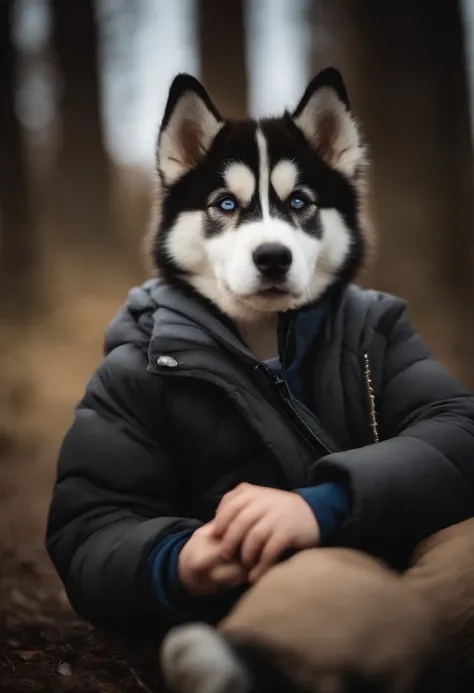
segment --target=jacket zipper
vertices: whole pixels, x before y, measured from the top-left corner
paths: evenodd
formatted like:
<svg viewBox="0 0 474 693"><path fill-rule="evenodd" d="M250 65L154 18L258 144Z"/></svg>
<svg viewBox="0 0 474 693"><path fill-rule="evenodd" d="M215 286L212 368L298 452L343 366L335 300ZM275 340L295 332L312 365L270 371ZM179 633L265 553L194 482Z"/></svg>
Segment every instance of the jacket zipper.
<svg viewBox="0 0 474 693"><path fill-rule="evenodd" d="M263 363L259 363L255 368L256 371L262 373L269 385L275 390L286 409L289 410L291 416L297 425L303 437L303 440L311 452L317 452L322 450L326 454L331 454L331 451L301 417L293 404L294 398L288 385L286 380L277 375L273 375Z"/></svg>
<svg viewBox="0 0 474 693"><path fill-rule="evenodd" d="M325 455L333 452L317 435L314 431L299 414L293 403L294 399L286 380L277 375L273 375L267 367L262 363L258 363L255 367L255 371L263 375L267 384L274 390L302 434L303 441L311 452L323 451ZM363 371L365 388L368 405L368 410L371 434L373 443L379 443L379 428L377 416L375 397L372 381L372 372L369 353L365 352L363 355ZM157 365L171 368L171 364L165 363ZM178 366L176 362L173 366Z"/></svg>
<svg viewBox="0 0 474 693"><path fill-rule="evenodd" d="M368 404L369 412L370 427L372 436L372 443L379 443L379 431L375 399L375 395L372 383L372 373L369 355L367 351L363 356L364 364L364 380Z"/></svg>

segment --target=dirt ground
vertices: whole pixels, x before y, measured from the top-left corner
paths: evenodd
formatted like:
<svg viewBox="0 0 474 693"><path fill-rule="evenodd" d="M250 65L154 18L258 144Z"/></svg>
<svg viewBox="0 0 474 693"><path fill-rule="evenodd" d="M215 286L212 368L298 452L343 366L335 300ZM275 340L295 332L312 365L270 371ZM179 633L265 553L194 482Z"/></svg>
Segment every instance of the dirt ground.
<svg viewBox="0 0 474 693"><path fill-rule="evenodd" d="M97 632L81 620L72 612L43 551L32 548L24 551L17 547L3 548L0 552L0 692L7 693L73 692L78 693L151 693L161 688L157 675L155 646L135 645Z"/></svg>
<svg viewBox="0 0 474 693"><path fill-rule="evenodd" d="M77 693L152 693L162 688L157 677L157 647L128 643L96 632L73 613L43 547L46 515L54 478L59 444L72 418L73 408L100 357L104 329L124 299L130 282L125 278L108 282L103 277L101 287L91 287L87 296L82 290L80 299L73 299L62 284L62 300L47 320L11 335L2 330L0 345L2 377L0 409L6 430L0 432L0 693L72 692ZM6 349L12 335L15 349ZM114 289L103 290L108 284Z"/></svg>

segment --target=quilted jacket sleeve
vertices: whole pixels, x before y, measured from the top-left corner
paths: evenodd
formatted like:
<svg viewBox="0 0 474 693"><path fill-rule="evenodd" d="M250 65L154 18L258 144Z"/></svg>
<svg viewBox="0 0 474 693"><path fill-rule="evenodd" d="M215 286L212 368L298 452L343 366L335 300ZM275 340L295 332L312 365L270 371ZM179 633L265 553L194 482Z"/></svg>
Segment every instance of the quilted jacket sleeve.
<svg viewBox="0 0 474 693"><path fill-rule="evenodd" d="M376 399L381 443L329 455L321 460L313 469L313 481L342 480L349 485L353 510L338 538L338 543L362 549L379 556L395 565L404 566L412 550L419 542L435 532L474 515L474 399L433 357L413 327L403 306L384 317L386 339L383 355L374 349L373 357L383 359L382 382Z"/></svg>
<svg viewBox="0 0 474 693"><path fill-rule="evenodd" d="M143 567L156 543L170 533L196 527L200 523L180 517L179 460L171 459L160 440L165 440L165 424L160 417L163 407L161 388L157 377L147 372L145 356L133 346L125 345L114 350L105 360L94 375L76 412L75 420L62 445L56 482L47 525L47 549L65 586L70 601L79 614L95 624L128 632L140 630L144 635L148 628L156 632L170 624L162 623L149 586L143 582L148 572Z"/></svg>

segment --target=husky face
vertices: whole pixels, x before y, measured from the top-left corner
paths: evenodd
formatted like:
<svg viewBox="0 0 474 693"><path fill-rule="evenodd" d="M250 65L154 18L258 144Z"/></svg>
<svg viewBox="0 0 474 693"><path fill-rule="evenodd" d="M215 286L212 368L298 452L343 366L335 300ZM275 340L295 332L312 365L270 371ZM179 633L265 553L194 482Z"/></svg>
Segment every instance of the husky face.
<svg viewBox="0 0 474 693"><path fill-rule="evenodd" d="M233 319L257 319L269 314L297 308L316 299L334 282L350 280L360 265L364 254L364 240L358 222L358 193L364 162L364 152L356 124L350 113L346 92L340 73L329 67L313 79L293 113L286 112L281 118L235 122L223 120L200 82L187 75L178 75L172 83L158 141L157 161L161 187L160 223L154 241L154 261L162 276L169 282L185 282L216 305Z"/></svg>

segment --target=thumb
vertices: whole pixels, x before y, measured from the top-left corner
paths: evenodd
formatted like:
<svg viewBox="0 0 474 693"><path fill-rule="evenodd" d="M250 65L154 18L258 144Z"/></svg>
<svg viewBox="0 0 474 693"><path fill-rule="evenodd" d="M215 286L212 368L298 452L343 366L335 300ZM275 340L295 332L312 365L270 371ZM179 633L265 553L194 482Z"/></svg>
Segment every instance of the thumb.
<svg viewBox="0 0 474 693"><path fill-rule="evenodd" d="M248 576L247 571L242 564L236 561L230 561L221 563L211 570L210 575L210 579L218 586L229 589L239 586L247 582Z"/></svg>

